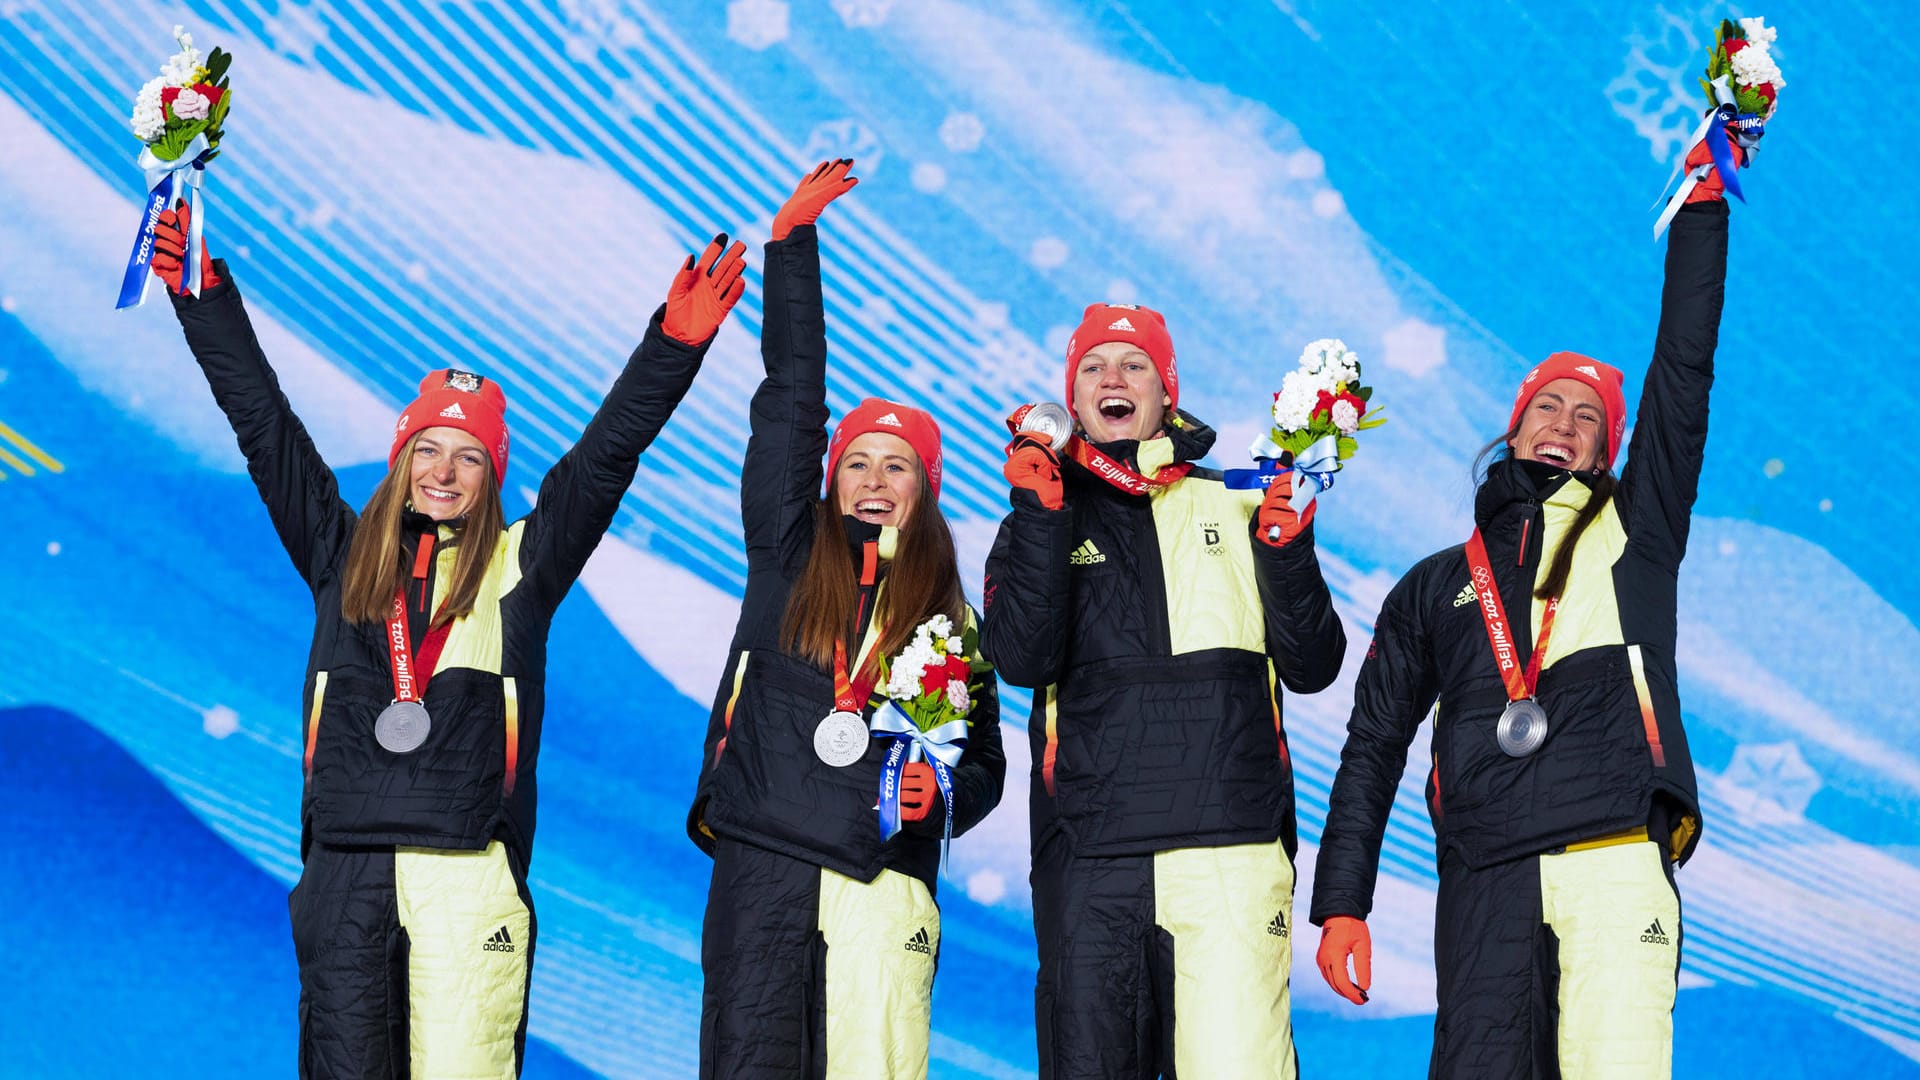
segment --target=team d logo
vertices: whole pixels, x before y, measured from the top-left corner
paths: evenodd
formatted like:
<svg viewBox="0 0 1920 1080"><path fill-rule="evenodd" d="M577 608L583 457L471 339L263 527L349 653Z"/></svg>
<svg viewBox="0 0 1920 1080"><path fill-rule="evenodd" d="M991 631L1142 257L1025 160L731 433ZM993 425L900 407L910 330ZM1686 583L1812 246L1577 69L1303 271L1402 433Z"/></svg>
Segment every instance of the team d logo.
<svg viewBox="0 0 1920 1080"><path fill-rule="evenodd" d="M1201 522L1200 526L1205 552L1210 556L1224 556L1224 547L1220 524L1216 522Z"/></svg>

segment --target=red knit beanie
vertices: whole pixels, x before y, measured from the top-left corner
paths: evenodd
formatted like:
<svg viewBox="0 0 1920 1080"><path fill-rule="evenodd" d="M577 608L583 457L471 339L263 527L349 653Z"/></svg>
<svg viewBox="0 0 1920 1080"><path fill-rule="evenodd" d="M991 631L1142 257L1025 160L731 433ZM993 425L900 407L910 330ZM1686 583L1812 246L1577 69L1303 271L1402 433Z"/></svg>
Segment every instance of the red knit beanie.
<svg viewBox="0 0 1920 1080"><path fill-rule="evenodd" d="M1073 412L1073 386L1080 362L1091 349L1110 342L1125 342L1136 346L1146 353L1156 368L1169 401L1169 411L1177 407L1179 394L1174 349L1162 315L1154 310L1136 305L1095 303L1086 308L1081 322L1070 338L1067 349L1066 405Z"/></svg>
<svg viewBox="0 0 1920 1080"><path fill-rule="evenodd" d="M1537 365L1523 380L1518 391L1509 424L1509 430L1517 429L1524 411L1540 388L1557 379L1568 378L1585 383L1599 395L1605 412L1606 453L1605 464L1610 468L1616 460L1624 432L1625 406L1622 388L1624 377L1619 369L1580 354L1569 352L1556 352Z"/></svg>
<svg viewBox="0 0 1920 1080"><path fill-rule="evenodd" d="M937 422L929 413L913 407L880 398L867 398L842 418L833 435L828 452L826 489L832 493L838 463L847 445L861 435L874 432L892 434L905 440L913 448L925 470L934 499L939 497L942 474L941 434Z"/></svg>
<svg viewBox="0 0 1920 1080"><path fill-rule="evenodd" d="M389 457L389 468L393 466L408 438L421 430L436 427L453 427L473 435L489 451L498 483L504 481L509 449L509 432L504 416L506 405L504 393L497 383L475 374L453 369L442 369L430 373L419 383L419 396L404 409L397 422Z"/></svg>

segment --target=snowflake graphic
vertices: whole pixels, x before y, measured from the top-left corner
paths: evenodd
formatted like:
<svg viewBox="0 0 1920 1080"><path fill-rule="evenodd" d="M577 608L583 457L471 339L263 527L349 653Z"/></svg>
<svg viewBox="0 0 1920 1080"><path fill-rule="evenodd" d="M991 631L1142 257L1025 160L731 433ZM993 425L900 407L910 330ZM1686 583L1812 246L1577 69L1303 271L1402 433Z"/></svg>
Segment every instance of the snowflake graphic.
<svg viewBox="0 0 1920 1080"><path fill-rule="evenodd" d="M589 59L602 49L630 49L644 42L645 33L641 23L629 11L625 0L561 0L560 9L566 23L566 53L577 61Z"/></svg>
<svg viewBox="0 0 1920 1080"><path fill-rule="evenodd" d="M985 136L985 126L976 114L964 112L955 112L948 115L943 121L939 129L939 137L946 148L957 153L972 152L980 146Z"/></svg>
<svg viewBox="0 0 1920 1080"><path fill-rule="evenodd" d="M1699 120L1704 103L1698 92L1697 69L1703 67L1706 39L1697 28L1710 24L1704 17L1662 9L1655 17L1652 31L1635 30L1627 39L1629 50L1623 69L1602 91L1616 113L1634 126L1636 133L1647 140L1652 158L1663 163L1678 156Z"/></svg>
<svg viewBox="0 0 1920 1080"><path fill-rule="evenodd" d="M266 35L274 48L282 53L312 62L318 48L328 40L329 32L318 13L311 6L288 3L281 6L279 13L265 20Z"/></svg>
<svg viewBox="0 0 1920 1080"><path fill-rule="evenodd" d="M788 38L790 5L784 0L732 0L727 7L727 38L750 49L761 51Z"/></svg>
<svg viewBox="0 0 1920 1080"><path fill-rule="evenodd" d="M844 25L850 28L858 28L878 26L884 23L893 5L893 0L832 0L832 8L841 19Z"/></svg>
<svg viewBox="0 0 1920 1080"><path fill-rule="evenodd" d="M857 162L860 176L870 177L877 172L884 155L878 135L870 128L851 118L819 124L810 133L802 153L804 162L810 164L833 158L852 158Z"/></svg>
<svg viewBox="0 0 1920 1080"><path fill-rule="evenodd" d="M1785 824L1800 820L1813 797L1823 785L1818 773L1808 764L1795 743L1789 741L1770 744L1743 744L1737 747L1727 769L1717 783L1717 793L1744 819L1757 824Z"/></svg>

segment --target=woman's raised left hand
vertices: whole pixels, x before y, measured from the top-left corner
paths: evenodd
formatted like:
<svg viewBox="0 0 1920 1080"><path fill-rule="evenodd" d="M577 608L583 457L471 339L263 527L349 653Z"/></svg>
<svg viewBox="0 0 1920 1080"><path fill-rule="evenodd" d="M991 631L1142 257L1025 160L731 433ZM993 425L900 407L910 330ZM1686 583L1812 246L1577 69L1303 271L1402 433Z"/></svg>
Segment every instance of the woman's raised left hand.
<svg viewBox="0 0 1920 1080"><path fill-rule="evenodd" d="M744 291L744 243L734 243L729 250L727 233L717 234L701 255L689 257L674 279L668 296L662 328L667 335L688 345L700 345L712 338Z"/></svg>

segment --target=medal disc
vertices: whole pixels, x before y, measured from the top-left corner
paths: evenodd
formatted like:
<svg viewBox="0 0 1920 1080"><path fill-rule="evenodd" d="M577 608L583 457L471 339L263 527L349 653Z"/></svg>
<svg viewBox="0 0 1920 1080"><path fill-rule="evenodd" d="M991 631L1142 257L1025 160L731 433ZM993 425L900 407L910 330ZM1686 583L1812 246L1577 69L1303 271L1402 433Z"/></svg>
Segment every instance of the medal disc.
<svg viewBox="0 0 1920 1080"><path fill-rule="evenodd" d="M1072 418L1065 406L1052 402L1043 402L1031 406L1020 419L1019 430L1041 435L1049 440L1053 450L1057 453L1065 446L1072 433Z"/></svg>
<svg viewBox="0 0 1920 1080"><path fill-rule="evenodd" d="M1502 751L1514 758L1524 757L1533 753L1541 746L1548 734L1548 719L1542 707L1532 697L1510 702L1500 717L1497 730L1497 740Z"/></svg>
<svg viewBox="0 0 1920 1080"><path fill-rule="evenodd" d="M430 717L424 705L416 701L407 702L395 701L380 713L376 721L375 732L376 740L384 749L397 754L409 753L419 748L427 738L431 728Z"/></svg>
<svg viewBox="0 0 1920 1080"><path fill-rule="evenodd" d="M821 761L833 767L844 767L859 761L865 754L869 740L869 732L866 724L858 713L837 711L827 715L816 728L813 738L814 751Z"/></svg>

